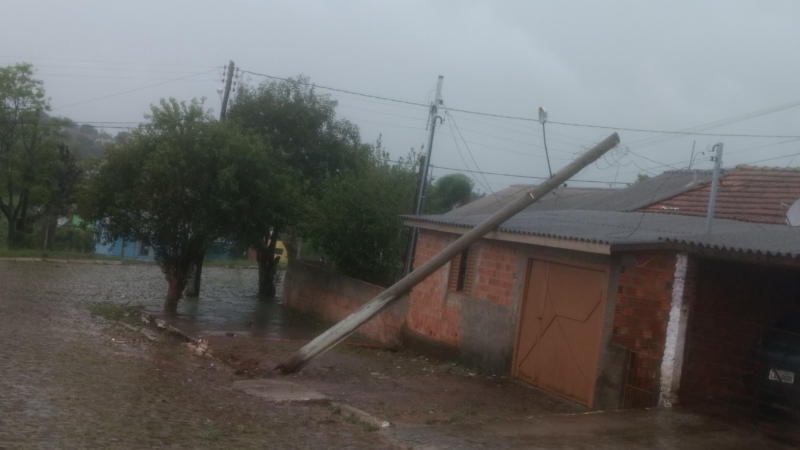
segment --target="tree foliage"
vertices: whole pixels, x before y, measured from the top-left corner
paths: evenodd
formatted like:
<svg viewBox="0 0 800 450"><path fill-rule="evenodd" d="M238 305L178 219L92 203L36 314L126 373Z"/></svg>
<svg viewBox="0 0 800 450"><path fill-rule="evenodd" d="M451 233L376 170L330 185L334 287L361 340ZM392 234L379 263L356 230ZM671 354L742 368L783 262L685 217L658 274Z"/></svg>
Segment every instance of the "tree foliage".
<svg viewBox="0 0 800 450"><path fill-rule="evenodd" d="M23 63L0 68L0 193L0 209L7 222L7 241L10 246L16 246L21 240L20 233L27 232L30 222L29 211L47 201L53 187L52 175L57 168L58 158L54 141L57 123L53 121L44 126L45 112L50 109L42 81L34 79L34 70L31 64Z"/></svg>
<svg viewBox="0 0 800 450"><path fill-rule="evenodd" d="M75 206L78 183L82 174L82 170L70 148L62 143L57 144L59 161L53 176L53 188L50 197L43 207L43 245L45 250L53 250L57 228L58 217L69 216Z"/></svg>
<svg viewBox="0 0 800 450"><path fill-rule="evenodd" d="M273 170L266 145L259 137L246 133L234 123L218 123L203 109L202 102L195 100L188 104L171 100L162 100L159 107L153 107L147 122L134 131L124 140L108 148L105 162L92 171L80 194L80 212L87 219L102 222L105 240L121 238L143 241L151 246L169 284L164 310L174 314L194 261L215 239L234 237L236 229L253 220L251 213L260 198L270 194Z"/></svg>
<svg viewBox="0 0 800 450"><path fill-rule="evenodd" d="M465 205L478 197L473 191L474 184L473 180L464 174L457 173L443 176L434 181L426 190L425 200L423 204L423 212L426 214L439 214L451 211L453 209Z"/></svg>
<svg viewBox="0 0 800 450"><path fill-rule="evenodd" d="M335 264L336 268L346 275L379 285L390 285L402 268L407 236L400 216L412 212L416 180L416 170L413 155L396 165L386 163L389 155L381 148L380 141L372 149L368 167L358 172L352 171L342 175L329 184L306 218L304 233L315 247L324 251Z"/></svg>
<svg viewBox="0 0 800 450"><path fill-rule="evenodd" d="M242 86L236 94L227 115L227 120L234 121L261 136L274 150L272 163L281 176L279 184L285 189L274 191L259 209L259 214L248 224L249 228L241 230L240 237L256 250L259 267L259 294L265 296L273 295L275 291L274 279L277 263L274 253L276 241L289 234L295 234L300 219L308 206L322 195L328 183L340 175L366 166L369 155L369 148L361 143L358 127L349 122L336 117L336 101L325 95L318 94L305 76L294 79L266 82L257 86Z"/></svg>

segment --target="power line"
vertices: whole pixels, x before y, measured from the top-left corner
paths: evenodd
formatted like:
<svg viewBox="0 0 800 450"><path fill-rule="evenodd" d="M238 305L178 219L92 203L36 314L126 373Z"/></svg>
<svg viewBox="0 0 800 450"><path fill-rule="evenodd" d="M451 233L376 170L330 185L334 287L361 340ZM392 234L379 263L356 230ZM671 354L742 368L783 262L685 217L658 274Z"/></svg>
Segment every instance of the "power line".
<svg viewBox="0 0 800 450"><path fill-rule="evenodd" d="M682 131L648 129L627 127L617 127L598 125L553 121L549 121L549 123L565 126L618 130L625 131L692 136L739 137L758 138L800 138L798 135L775 135L753 134L709 133L688 130ZM713 126L720 126L742 120L794 107L800 106L800 100L786 104L727 119L707 125L694 128L707 128ZM328 90L354 95L427 108L426 104L397 99L324 86L312 83L307 83L308 85ZM497 114L454 108L447 108L450 111L496 118L534 122L538 119L526 117ZM289 81L289 79L250 71L242 71L250 74L276 80Z"/></svg>
<svg viewBox="0 0 800 450"><path fill-rule="evenodd" d="M194 72L192 71L184 70L180 71L172 70L164 70L142 69L127 67L107 67L85 66L74 66L52 65L47 64L43 65L37 64L33 66L37 69L42 68L49 68L86 70L93 71L106 71L129 72L167 73L176 74L189 74Z"/></svg>
<svg viewBox="0 0 800 450"><path fill-rule="evenodd" d="M201 72L183 77L178 78L133 89L87 100L75 103L60 106L52 109L53 110L84 104L108 98L138 91L170 83L187 79L196 76L202 75L216 71L218 69L212 69L212 70Z"/></svg>
<svg viewBox="0 0 800 450"><path fill-rule="evenodd" d="M27 57L4 55L0 55L0 58L20 60L48 60L61 61L85 63L98 64L136 65L147 66L181 67L209 68L216 66L206 65L197 65L175 64L159 63L120 61L104 61L80 60L63 58L41 57Z"/></svg>
<svg viewBox="0 0 800 450"><path fill-rule="evenodd" d="M486 190L492 192L493 195L495 193L491 188L488 181L480 170L480 168L477 163L465 140L464 144L477 170L477 173L480 173L485 183ZM458 129L457 125L451 115L445 113L445 115L450 117L451 121L448 121L448 125L449 125L451 129L451 134L453 131L453 124L457 130L463 141L463 136ZM457 139L453 136L456 147L467 169L469 169L469 166L461 153L460 147L459 147Z"/></svg>
<svg viewBox="0 0 800 450"><path fill-rule="evenodd" d="M369 94L366 94L352 91L324 86L313 83L301 83L318 88L354 95L382 100L392 102L428 108L429 106L421 103L413 102L386 97ZM260 76L271 79L283 81L291 81L287 78L277 77L245 70L243 72L258 76Z"/></svg>
<svg viewBox="0 0 800 450"><path fill-rule="evenodd" d="M478 173L486 175L504 176L517 178L532 179L545 180L549 177L534 176L514 174L478 171L467 169L460 169L435 165L432 166L440 169L457 171L474 173ZM592 180L574 179L573 182L593 183L604 184L610 184L627 185L630 183L620 182L615 182ZM394 163L399 161L390 161Z"/></svg>
<svg viewBox="0 0 800 450"><path fill-rule="evenodd" d="M791 138L800 138L798 135L772 135L750 134L707 133L687 131L675 131L617 127L602 126L598 125L581 124L553 121L547 121L549 123L567 126L604 129L624 131L641 132L678 135L695 136L731 137L762 138L778 138L782 139Z"/></svg>
<svg viewBox="0 0 800 450"><path fill-rule="evenodd" d="M528 157L537 158L545 158L545 156L528 153L497 147L492 146L485 144L473 141L465 140L462 138L463 141L476 145L487 148L501 151L520 155ZM553 160L567 161L571 161L570 159L562 158L553 158ZM453 137L444 132L443 132L441 133Z"/></svg>
<svg viewBox="0 0 800 450"><path fill-rule="evenodd" d="M92 78L117 79L130 79L153 80L172 80L171 78L155 77L145 77L127 76L105 75L74 74L58 73L39 73L37 72L36 76L40 75L45 76L64 76L69 77ZM218 82L218 80L208 79L195 79L191 80L186 81Z"/></svg>

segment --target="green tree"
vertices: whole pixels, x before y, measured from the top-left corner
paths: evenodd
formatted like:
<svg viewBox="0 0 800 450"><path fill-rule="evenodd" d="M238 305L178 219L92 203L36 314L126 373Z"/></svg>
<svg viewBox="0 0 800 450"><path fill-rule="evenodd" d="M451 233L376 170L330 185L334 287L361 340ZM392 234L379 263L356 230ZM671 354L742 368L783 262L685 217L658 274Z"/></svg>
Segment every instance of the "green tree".
<svg viewBox="0 0 800 450"><path fill-rule="evenodd" d="M146 242L154 249L157 260L169 285L163 309L174 314L195 260L217 239L231 239L238 227L251 220L251 210L261 197L269 195L272 187L266 180L274 179L266 145L259 137L245 132L234 123L215 121L197 99L188 104L171 99L161 101L160 107L153 107L147 122L134 131L123 141L108 148L105 161L90 173L87 181L82 187L79 201L81 215L88 219L102 223L106 241L121 237Z"/></svg>
<svg viewBox="0 0 800 450"><path fill-rule="evenodd" d="M0 68L0 193L0 211L5 216L7 223L7 241L10 246L20 246L22 240L20 233L25 231L31 221L28 214L31 207L40 205L46 201L53 186L52 173L56 170L58 159L53 139L57 130L57 121L43 125L44 112L50 109L49 102L45 95L43 83L39 80L34 79L34 70L31 64L23 63Z"/></svg>
<svg viewBox="0 0 800 450"><path fill-rule="evenodd" d="M54 188L49 199L45 204L43 210L43 248L50 251L54 248L58 217L69 215L76 203L77 186L82 172L74 155L66 144L60 143L57 146L59 154L59 163L53 176Z"/></svg>
<svg viewBox="0 0 800 450"><path fill-rule="evenodd" d="M380 141L373 147L369 166L364 170L345 173L327 185L325 190L306 218L303 231L314 246L327 254L340 272L352 277L383 286L389 286L402 268L407 236L407 231L403 225L400 216L412 212L416 182L415 156L411 155L396 165L387 164L388 155L381 149Z"/></svg>
<svg viewBox="0 0 800 450"><path fill-rule="evenodd" d="M457 173L443 176L434 181L426 190L425 200L423 204L423 212L426 214L439 214L448 212L457 207L462 206L474 200L478 196L473 191L474 184L473 180L464 174Z"/></svg>
<svg viewBox="0 0 800 450"><path fill-rule="evenodd" d="M350 122L336 117L336 102L327 95L318 95L306 76L294 79L266 82L255 87L243 86L239 89L229 109L227 120L235 121L263 137L276 152L273 163L285 177L284 183L298 190L285 189L268 202L270 207L262 209L259 219L247 225L253 228L242 232L247 244L255 248L259 267L259 295L270 296L275 294L274 276L279 263L274 255L276 241L291 234L307 205L322 195L328 182L347 171L365 167L370 149L361 142L358 128ZM294 254L291 240L285 240L290 256ZM295 183L287 180L290 176L297 176ZM284 199L276 198L284 194Z"/></svg>

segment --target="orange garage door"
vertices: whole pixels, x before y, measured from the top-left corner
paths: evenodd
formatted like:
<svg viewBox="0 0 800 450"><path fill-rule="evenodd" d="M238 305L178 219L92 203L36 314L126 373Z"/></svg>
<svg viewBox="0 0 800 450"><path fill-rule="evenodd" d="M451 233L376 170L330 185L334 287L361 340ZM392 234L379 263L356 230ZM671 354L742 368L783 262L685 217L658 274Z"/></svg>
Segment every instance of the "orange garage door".
<svg viewBox="0 0 800 450"><path fill-rule="evenodd" d="M593 398L608 275L607 267L592 264L556 262L530 259L527 285L521 307L513 369L514 376L525 381L559 394L591 408Z"/></svg>

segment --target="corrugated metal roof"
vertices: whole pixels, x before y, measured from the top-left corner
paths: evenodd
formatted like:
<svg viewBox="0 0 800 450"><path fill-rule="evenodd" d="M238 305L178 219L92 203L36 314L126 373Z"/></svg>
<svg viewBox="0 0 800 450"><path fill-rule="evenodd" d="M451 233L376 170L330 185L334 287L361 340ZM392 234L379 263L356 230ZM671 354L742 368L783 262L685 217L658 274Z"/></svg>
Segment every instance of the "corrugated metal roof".
<svg viewBox="0 0 800 450"><path fill-rule="evenodd" d="M786 224L785 213L787 208L800 198L800 170L796 169L740 166L725 175L720 179L715 209L715 217L761 223ZM701 216L706 216L710 189L709 184L651 205L643 207L647 212Z"/></svg>
<svg viewBox="0 0 800 450"><path fill-rule="evenodd" d="M743 253L750 253L789 257L797 257L800 253L800 228L780 227L783 229L758 230L735 232L705 234L693 236L675 236L663 238L664 242L696 246L719 250ZM764 225L768 227L773 225Z"/></svg>
<svg viewBox="0 0 800 450"><path fill-rule="evenodd" d="M545 211L520 213L501 225L498 230L506 232L620 246L636 244L653 244L682 243L738 251L760 252L794 257L800 254L800 230L772 224L757 224L732 220L718 219L714 221L712 234L705 235L705 219L700 217L633 212L569 210L565 211ZM430 223L471 228L487 218L487 214L455 216L451 215L411 216L404 217Z"/></svg>
<svg viewBox="0 0 800 450"><path fill-rule="evenodd" d="M634 211L710 182L711 178L711 171L668 171L659 175L624 188L605 188L561 187L547 195L538 202L526 208L523 212L568 210L623 211ZM533 185L514 185L449 212L447 216L462 216L472 214L491 214L525 193Z"/></svg>

